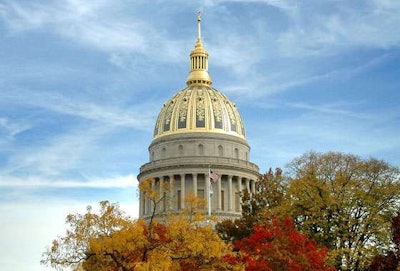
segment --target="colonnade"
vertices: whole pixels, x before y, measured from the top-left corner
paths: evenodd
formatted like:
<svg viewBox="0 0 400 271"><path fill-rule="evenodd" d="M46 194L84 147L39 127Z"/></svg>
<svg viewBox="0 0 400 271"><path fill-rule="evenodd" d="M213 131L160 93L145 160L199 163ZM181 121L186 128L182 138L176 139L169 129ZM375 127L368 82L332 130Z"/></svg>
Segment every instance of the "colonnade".
<svg viewBox="0 0 400 271"><path fill-rule="evenodd" d="M207 185L209 178L209 172L204 173L186 173L167 175L151 178L151 188L159 192L159 199L157 199L156 213L163 213L168 211L172 212L176 212L185 208L185 198L191 191L193 195L200 198L204 198L206 202L207 207L210 199L212 212L241 213L241 205L240 192L246 190L250 193L256 193L255 180L246 177L222 174L216 181L210 181L212 185ZM150 215L153 211L154 205L154 201L147 197L143 191L140 191L140 197L139 204L140 216Z"/></svg>

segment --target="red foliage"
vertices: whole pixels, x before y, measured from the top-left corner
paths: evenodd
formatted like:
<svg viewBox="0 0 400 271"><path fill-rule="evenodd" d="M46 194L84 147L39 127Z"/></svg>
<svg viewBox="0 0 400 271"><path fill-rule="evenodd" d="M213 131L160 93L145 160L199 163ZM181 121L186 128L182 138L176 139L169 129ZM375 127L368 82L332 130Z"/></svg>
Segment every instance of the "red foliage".
<svg viewBox="0 0 400 271"><path fill-rule="evenodd" d="M248 237L235 242L235 249L240 250L236 256L230 255L225 257L226 261L231 264L243 263L247 271L270 270L279 270L298 271L307 270L330 271L335 269L326 265L326 258L327 248L318 249L316 242L309 239L295 230L292 219L287 218L281 222L275 219L272 223L264 226L256 226L254 232Z"/></svg>
<svg viewBox="0 0 400 271"><path fill-rule="evenodd" d="M395 218L394 216L392 219L392 230L393 242L394 242L396 246L400 253L400 211Z"/></svg>

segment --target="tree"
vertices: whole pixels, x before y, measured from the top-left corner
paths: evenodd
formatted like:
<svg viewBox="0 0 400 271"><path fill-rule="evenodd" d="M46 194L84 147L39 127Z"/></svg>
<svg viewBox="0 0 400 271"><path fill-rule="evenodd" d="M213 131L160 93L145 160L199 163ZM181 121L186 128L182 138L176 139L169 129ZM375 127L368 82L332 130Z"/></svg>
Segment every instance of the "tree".
<svg viewBox="0 0 400 271"><path fill-rule="evenodd" d="M68 229L65 236L53 241L51 246L43 255L41 263L54 267L61 266L72 266L88 259L93 256L89 251L92 244L106 236L111 236L117 232L126 230L131 228L135 225L134 221L124 214L119 208L118 204L112 204L107 201L100 202L100 209L99 214L92 213L92 206L87 206L87 213L83 215L79 214L71 214L67 216L66 221L68 225Z"/></svg>
<svg viewBox="0 0 400 271"><path fill-rule="evenodd" d="M67 217L68 229L65 236L53 241L52 246L43 254L42 263L53 267L80 266L83 270L100 271L119 270L123 271L140 270L192 270L217 268L226 265L222 260L221 256L229 251L229 246L225 244L213 230L211 226L196 209L202 202L192 197L188 199L188 209L177 215L168 215L161 221L157 221L154 215L158 205L162 200L158 194L152 191L148 185L144 184L142 188L154 204L154 211L147 223L142 219L134 220L126 216L119 208L117 204L112 204L107 201L100 202L100 214L93 214L90 205L86 214L72 214Z"/></svg>
<svg viewBox="0 0 400 271"><path fill-rule="evenodd" d="M275 214L282 217L287 216L293 217L298 230L306 234L310 238L328 247L329 251L329 256L338 270L362 270L369 266L369 260L376 254L378 249L383 250L391 246L391 219L399 208L400 194L399 169L391 166L384 162L374 159L363 160L353 155L332 152L324 154L310 152L292 161L289 165L290 175L289 186L282 205L275 210Z"/></svg>
<svg viewBox="0 0 400 271"><path fill-rule="evenodd" d="M256 184L256 193L251 195L246 190L242 191L242 217L233 221L231 220L225 220L220 222L216 225L216 229L223 240L231 242L235 240L239 240L250 235L253 232L255 224L262 225L271 220L274 209L281 205L285 195L286 185L280 168L276 168L274 173L271 168L267 173L263 174Z"/></svg>
<svg viewBox="0 0 400 271"><path fill-rule="evenodd" d="M387 252L386 255L376 255L373 259L371 264L369 268L370 271L394 271L398 270L400 259L400 211L396 216L392 218L391 226L392 230L392 239L395 246L394 249Z"/></svg>
<svg viewBox="0 0 400 271"><path fill-rule="evenodd" d="M319 249L314 241L310 241L306 236L301 234L295 230L292 219L287 218L280 222L276 218L262 226L256 225L253 232L250 236L235 242L235 249L238 250L237 255L228 255L224 257L231 265L244 267L246 271L264 270L266 271L278 270L299 271L301 270L330 271L335 269L326 265L326 248Z"/></svg>

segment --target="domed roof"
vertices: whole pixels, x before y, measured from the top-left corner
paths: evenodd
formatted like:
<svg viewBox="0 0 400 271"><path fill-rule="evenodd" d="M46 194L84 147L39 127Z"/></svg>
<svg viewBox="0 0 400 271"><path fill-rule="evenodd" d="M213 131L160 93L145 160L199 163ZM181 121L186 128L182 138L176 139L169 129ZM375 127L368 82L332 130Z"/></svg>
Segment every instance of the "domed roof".
<svg viewBox="0 0 400 271"><path fill-rule="evenodd" d="M188 87L180 91L163 105L155 126L154 135L154 139L167 135L183 133L191 133L195 132L228 134L245 139L245 134L244 127L240 116L234 104L230 101L219 91L211 87L212 81L208 71L208 53L205 49L201 41L200 22L201 20L199 12L197 26L198 34L195 46L190 55L190 72L186 81Z"/></svg>
<svg viewBox="0 0 400 271"><path fill-rule="evenodd" d="M206 132L227 134L240 137L245 139L245 133L243 123L234 103L228 100L227 97L217 90L209 86L203 85L192 85L180 91L164 104L159 115L155 126L154 135L154 139L167 135L182 133L190 133L197 132L208 133Z"/></svg>

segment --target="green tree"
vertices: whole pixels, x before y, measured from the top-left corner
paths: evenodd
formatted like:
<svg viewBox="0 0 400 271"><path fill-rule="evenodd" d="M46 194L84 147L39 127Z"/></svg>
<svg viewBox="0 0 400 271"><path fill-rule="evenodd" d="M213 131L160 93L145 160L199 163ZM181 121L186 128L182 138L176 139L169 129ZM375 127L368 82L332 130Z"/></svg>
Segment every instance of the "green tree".
<svg viewBox="0 0 400 271"><path fill-rule="evenodd" d="M299 230L329 249L329 257L338 270L363 270L368 266L371 258L380 250L387 248L391 245L391 219L399 208L400 194L399 169L391 166L384 162L374 159L363 160L353 155L331 152L325 154L310 152L292 161L288 166L290 175L289 184L285 199L279 207L275 209L275 214L282 217L289 216L293 218Z"/></svg>

